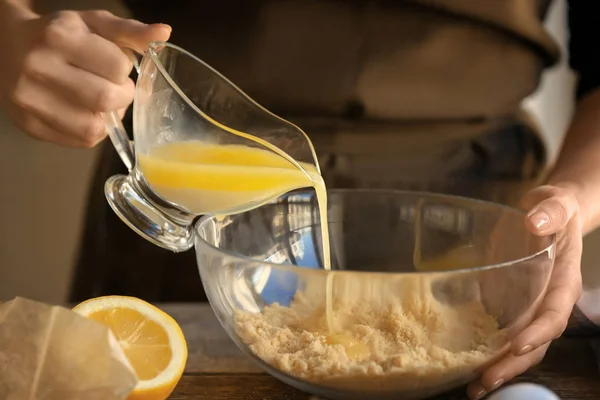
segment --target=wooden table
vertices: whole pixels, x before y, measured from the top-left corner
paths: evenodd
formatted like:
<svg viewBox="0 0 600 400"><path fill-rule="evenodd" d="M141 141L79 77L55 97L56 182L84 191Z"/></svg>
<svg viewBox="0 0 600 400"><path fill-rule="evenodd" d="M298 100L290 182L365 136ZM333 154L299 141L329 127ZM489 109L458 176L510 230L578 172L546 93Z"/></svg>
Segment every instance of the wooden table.
<svg viewBox="0 0 600 400"><path fill-rule="evenodd" d="M237 400L309 400L311 396L289 387L264 373L239 351L223 330L208 305L192 304L171 304L160 307L179 321L187 340L189 351L189 357L185 374L170 399L175 400L216 400L220 399ZM573 400L600 399L600 373L589 340L577 338L561 338L552 345L544 362L517 380L542 384L556 392L562 400ZM454 393L438 397L437 400L461 400L467 398L461 390Z"/></svg>

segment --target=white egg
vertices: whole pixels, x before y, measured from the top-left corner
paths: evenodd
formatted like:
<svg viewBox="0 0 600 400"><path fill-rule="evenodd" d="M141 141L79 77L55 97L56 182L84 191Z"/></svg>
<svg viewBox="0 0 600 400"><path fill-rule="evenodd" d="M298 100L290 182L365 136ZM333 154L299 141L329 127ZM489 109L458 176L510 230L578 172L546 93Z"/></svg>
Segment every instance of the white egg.
<svg viewBox="0 0 600 400"><path fill-rule="evenodd" d="M560 400L558 396L548 389L540 385L528 383L519 383L504 388L492 394L487 400Z"/></svg>

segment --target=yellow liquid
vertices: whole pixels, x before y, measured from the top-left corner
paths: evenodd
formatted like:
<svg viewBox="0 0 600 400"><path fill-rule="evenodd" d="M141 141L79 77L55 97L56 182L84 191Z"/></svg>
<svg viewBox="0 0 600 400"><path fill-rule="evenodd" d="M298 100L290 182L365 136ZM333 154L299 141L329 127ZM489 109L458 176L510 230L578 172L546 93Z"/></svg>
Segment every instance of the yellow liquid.
<svg viewBox="0 0 600 400"><path fill-rule="evenodd" d="M195 214L229 214L233 211L240 212L254 208L291 190L310 186L324 186L322 179L313 165L302 165L307 171L309 176L278 155L265 150L239 145L215 145L198 142L177 142L154 148L149 155L139 155L138 160L144 176L153 189L164 198L181 206Z"/></svg>
<svg viewBox="0 0 600 400"><path fill-rule="evenodd" d="M472 245L464 245L455 248L440 256L426 260L422 260L414 266L419 270L426 271L441 271L465 269L481 266L480 255Z"/></svg>
<svg viewBox="0 0 600 400"><path fill-rule="evenodd" d="M415 243L413 253L413 265L417 270L426 271L440 271L464 269L476 267L481 265L481 254L477 252L474 246L470 245L459 246L440 256L426 260L423 259L421 250L422 244L422 221L421 213L423 202L421 199L415 208L415 219L414 223L415 237Z"/></svg>
<svg viewBox="0 0 600 400"><path fill-rule="evenodd" d="M353 359L361 358L369 354L369 349L365 344L346 334L341 333L339 334L331 334L327 335L325 340L326 344L333 345L339 344L344 347L349 358L355 358Z"/></svg>

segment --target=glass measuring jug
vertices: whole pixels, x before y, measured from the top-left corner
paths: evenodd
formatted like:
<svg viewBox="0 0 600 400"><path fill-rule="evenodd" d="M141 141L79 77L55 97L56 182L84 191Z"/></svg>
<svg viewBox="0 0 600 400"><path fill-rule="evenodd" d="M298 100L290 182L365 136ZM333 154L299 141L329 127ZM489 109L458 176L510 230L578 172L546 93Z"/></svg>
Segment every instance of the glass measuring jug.
<svg viewBox="0 0 600 400"><path fill-rule="evenodd" d="M239 198L234 202L217 201L210 207L190 207L175 200L182 191L163 191L147 179L147 173L158 164L140 161L150 158L157 149L174 149L185 152L195 147L200 151L221 152L219 157L228 157L227 153L221 153L224 148L243 150L243 154L258 163L265 154L290 170L309 176L320 173L314 149L306 134L295 125L275 115L257 103L216 70L184 49L169 43L153 42L135 64L138 75L133 106L133 143L129 138L117 114L113 113L103 115L111 141L129 171L128 175L114 175L105 183L105 193L108 203L121 220L140 235L158 246L177 252L188 250L194 243L193 222L200 215L232 214L248 210L276 197L274 192ZM210 175L210 169L195 175L206 181L216 181L220 177ZM174 178L162 172L162 180L168 182ZM177 164L182 168L193 168L192 163ZM239 156L239 152L232 152L232 157Z"/></svg>

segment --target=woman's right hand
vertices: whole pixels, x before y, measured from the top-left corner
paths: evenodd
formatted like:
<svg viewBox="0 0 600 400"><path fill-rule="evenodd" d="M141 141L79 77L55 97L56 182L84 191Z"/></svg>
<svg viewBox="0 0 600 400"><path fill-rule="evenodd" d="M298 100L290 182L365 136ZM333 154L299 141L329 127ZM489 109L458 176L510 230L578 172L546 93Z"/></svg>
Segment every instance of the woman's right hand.
<svg viewBox="0 0 600 400"><path fill-rule="evenodd" d="M107 133L101 113L115 111L123 112L133 100L134 84L129 78L133 63L121 49L122 46L144 51L150 41L167 41L172 28L163 24L147 25L137 21L120 18L106 11L64 11L45 16L40 16L27 9L0 0L0 48L2 52L2 61L0 65L0 102L20 129L36 139L71 147L92 147L105 138Z"/></svg>

